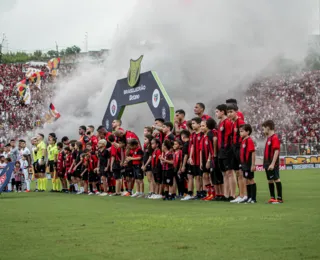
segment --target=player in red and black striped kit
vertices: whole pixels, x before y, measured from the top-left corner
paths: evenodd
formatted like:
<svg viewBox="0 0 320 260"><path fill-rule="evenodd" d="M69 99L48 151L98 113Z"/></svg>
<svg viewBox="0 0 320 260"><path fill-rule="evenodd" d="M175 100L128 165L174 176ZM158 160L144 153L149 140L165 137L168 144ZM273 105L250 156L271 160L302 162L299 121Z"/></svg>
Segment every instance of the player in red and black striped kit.
<svg viewBox="0 0 320 260"><path fill-rule="evenodd" d="M175 198L175 193L174 188L173 190L175 180L174 179L174 164L172 148L172 144L170 140L164 140L163 144L162 145L162 154L159 158L161 162L162 166L162 182L165 196L162 200L174 200Z"/></svg>
<svg viewBox="0 0 320 260"><path fill-rule="evenodd" d="M262 125L263 131L267 138L264 154L264 168L266 171L267 179L269 184L269 188L271 199L267 202L274 204L283 203L282 192L282 184L280 178L279 166L280 158L279 160L280 150L280 141L278 137L275 133L275 123L271 120L266 120ZM275 191L274 184L276 184L277 192L277 199L275 199Z"/></svg>
<svg viewBox="0 0 320 260"><path fill-rule="evenodd" d="M232 136L232 149L233 153L232 158L232 169L235 171L239 190L239 196L235 199L229 202L233 203L237 203L239 202L246 201L247 200L246 191L246 181L244 178L240 168L240 149L241 141L240 130L240 126L245 124L245 123L242 119L238 117L237 112L238 108L236 104L231 104L227 106L227 112L229 120L232 122L232 129L233 127ZM232 187L231 187L235 194L236 190L236 182L234 182Z"/></svg>
<svg viewBox="0 0 320 260"><path fill-rule="evenodd" d="M128 144L128 148L130 149L129 154L125 159L126 162L130 163L131 161L132 165L133 176L128 175L128 190L131 194L132 193L133 185L134 181L136 181L136 193L131 196L132 197L142 197L144 194L144 186L143 184L144 174L141 168L142 166L143 152L139 144L138 140L134 139L131 139Z"/></svg>
<svg viewBox="0 0 320 260"><path fill-rule="evenodd" d="M201 125L201 118L197 117L192 119L192 127L194 131L195 132L191 135L190 142L191 147L190 152L189 158L191 167L191 172L192 174L195 178L196 191L197 193L194 199L198 199L202 198L202 173L203 173L200 167L201 142L202 142L203 134L200 127Z"/></svg>
<svg viewBox="0 0 320 260"><path fill-rule="evenodd" d="M235 199L235 190L231 188L235 185L235 179L232 168L232 163L231 165L232 159L232 125L231 121L227 117L227 106L224 104L216 106L216 116L220 121L218 127L218 155L220 168L224 175L224 192L225 200L230 201Z"/></svg>
<svg viewBox="0 0 320 260"><path fill-rule="evenodd" d="M67 186L67 182L65 176L65 163L64 165L65 159L65 154L63 150L63 143L59 142L58 144L57 142L57 147L59 152L58 155L57 159L56 172L58 176L60 179L62 186L62 192L68 192Z"/></svg>
<svg viewBox="0 0 320 260"><path fill-rule="evenodd" d="M161 149L161 144L159 139L155 138L151 140L151 147L153 151L151 157L151 164L152 172L154 179L155 183L154 184L154 194L149 197L151 199L160 199L162 198L161 194L162 174L162 168L161 163L159 158L162 154Z"/></svg>
<svg viewBox="0 0 320 260"><path fill-rule="evenodd" d="M243 175L246 180L246 186L248 197L247 195L248 198L244 200L240 200L236 203L244 203L242 202L251 203L256 203L256 197L257 189L256 184L254 180L255 162L255 146L253 141L250 136L252 132L252 128L250 124L246 124L241 126L240 127L240 134L242 138L242 140L240 150L240 159Z"/></svg>
<svg viewBox="0 0 320 260"><path fill-rule="evenodd" d="M183 196L185 192L185 188L184 183L185 179L181 169L182 169L183 154L181 149L182 143L180 140L175 140L174 143L173 147L174 155L173 153L174 159L174 165L173 163L174 170L174 174L178 190L178 196L181 197Z"/></svg>
<svg viewBox="0 0 320 260"><path fill-rule="evenodd" d="M203 200L211 200L215 197L214 196L209 176L211 167L211 162L213 155L213 136L207 125L207 121L202 121L201 124L201 132L202 132L204 136L203 136L200 148L201 152L200 153L200 167L203 172L203 190L202 194ZM208 196L205 195L208 193Z"/></svg>
<svg viewBox="0 0 320 260"><path fill-rule="evenodd" d="M116 181L115 188L115 192L111 195L116 196L120 196L121 194L121 186L122 182L121 175L121 166L124 160L124 148L120 147L116 147L115 145L112 145L110 149L110 154L111 158L110 163L110 171L113 175L113 177ZM125 145L127 140L123 137L117 140L119 144L121 144Z"/></svg>

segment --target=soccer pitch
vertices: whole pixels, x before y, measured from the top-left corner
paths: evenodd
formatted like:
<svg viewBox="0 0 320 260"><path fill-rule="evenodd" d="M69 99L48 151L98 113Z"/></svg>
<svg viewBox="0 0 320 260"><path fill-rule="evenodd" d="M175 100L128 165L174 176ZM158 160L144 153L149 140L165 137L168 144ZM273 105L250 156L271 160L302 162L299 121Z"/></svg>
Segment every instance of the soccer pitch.
<svg viewBox="0 0 320 260"><path fill-rule="evenodd" d="M319 189L320 169L299 171L281 171L283 187L284 205L271 205L264 203L270 198L264 172L256 172L258 203L245 205L222 202L190 201L170 201L138 199L127 197L102 197L82 195L47 193L3 193L0 197L1 248L0 259L47 259L132 259L137 260L142 259L260 259L320 259L319 251L320 235L320 193Z"/></svg>

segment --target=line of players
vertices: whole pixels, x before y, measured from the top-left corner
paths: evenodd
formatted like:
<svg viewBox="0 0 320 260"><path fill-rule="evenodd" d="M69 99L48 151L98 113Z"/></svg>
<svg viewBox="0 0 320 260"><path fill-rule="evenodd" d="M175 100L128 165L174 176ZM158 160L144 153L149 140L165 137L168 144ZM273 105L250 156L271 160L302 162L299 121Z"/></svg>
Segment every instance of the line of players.
<svg viewBox="0 0 320 260"><path fill-rule="evenodd" d="M108 132L102 125L97 130L98 134L94 136L94 126L80 126L79 131L80 137L79 141L71 141L66 137L62 138L62 142L56 143L57 139L54 133L48 134L48 148L43 141L44 136L40 134L32 140L33 148L33 179L37 179L37 191L45 191L47 183L45 172L50 172L52 176L53 191L65 191L90 194L97 194L101 196L119 196L144 197L144 179L146 175L149 183L149 191L148 198L155 199L173 200L177 198L184 200L199 199L206 200L229 201L233 203L256 203L257 187L254 180L255 162L255 149L254 142L250 137L252 130L250 125L244 123L243 116L239 111L235 100L230 99L227 104L223 104L216 107L216 116L219 121L218 126L215 120L204 114L205 105L201 103L196 104L194 111L197 116L189 121L184 120L185 112L181 110L176 110L175 123L165 122L160 118L156 119L153 126L144 128L144 144L141 145L136 134L130 131L121 128L121 120L116 120L112 123L113 133ZM264 166L269 184L270 198L269 203L282 203L282 187L279 174L279 160L280 142L274 131L274 121L269 120L261 124L267 139L264 156ZM49 162L44 162L46 152ZM238 185L239 195L235 196ZM277 198L275 194L275 185L277 190ZM133 194L133 187L137 191Z"/></svg>

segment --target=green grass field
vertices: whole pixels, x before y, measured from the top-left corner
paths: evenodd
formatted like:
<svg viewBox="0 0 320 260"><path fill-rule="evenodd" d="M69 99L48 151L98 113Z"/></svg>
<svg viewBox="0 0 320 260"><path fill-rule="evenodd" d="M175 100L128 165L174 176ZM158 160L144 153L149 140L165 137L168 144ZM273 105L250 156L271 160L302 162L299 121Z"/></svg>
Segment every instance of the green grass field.
<svg viewBox="0 0 320 260"><path fill-rule="evenodd" d="M265 203L269 197L268 189L264 173L256 173L258 193L258 204L233 204L225 202L181 201L166 201L117 197L102 197L81 195L42 193L3 193L0 197L1 248L0 259L56 259L135 259L261 259L320 259L319 249L320 237L320 193L319 189L320 169L300 171L282 171L281 175L285 203L281 205L269 205Z"/></svg>

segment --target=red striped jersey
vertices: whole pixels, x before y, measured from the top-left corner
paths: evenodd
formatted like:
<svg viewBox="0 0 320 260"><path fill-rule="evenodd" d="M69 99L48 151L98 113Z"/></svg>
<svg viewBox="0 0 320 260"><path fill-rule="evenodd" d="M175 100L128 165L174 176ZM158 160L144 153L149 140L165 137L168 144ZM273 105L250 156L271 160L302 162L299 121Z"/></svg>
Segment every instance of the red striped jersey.
<svg viewBox="0 0 320 260"><path fill-rule="evenodd" d="M268 137L266 142L264 154L264 165L267 166L271 164L272 162L275 151L278 150L280 151L280 141L277 135L275 134L271 135L273 136ZM276 161L275 166L279 167L279 154L278 157Z"/></svg>
<svg viewBox="0 0 320 260"><path fill-rule="evenodd" d="M66 169L70 169L71 166L73 161L73 158L72 154L68 154L70 155L66 155L65 161L65 165Z"/></svg>
<svg viewBox="0 0 320 260"><path fill-rule="evenodd" d="M220 122L218 128L218 148L219 150L222 148L230 148L231 146L232 130L233 130L231 121L230 120L226 118L225 120L221 121Z"/></svg>
<svg viewBox="0 0 320 260"><path fill-rule="evenodd" d="M92 172L93 172L97 165L97 157L95 155L91 155L91 156L87 161L87 169L89 173Z"/></svg>
<svg viewBox="0 0 320 260"><path fill-rule="evenodd" d="M122 156L123 158L122 152L123 154L123 149L119 148L116 148L113 144L111 147L110 153L112 158L113 157L114 157L116 162L121 162Z"/></svg>
<svg viewBox="0 0 320 260"><path fill-rule="evenodd" d="M192 158L194 165L199 166L200 166L200 162L201 144L203 136L203 133L201 132L198 133L193 133L190 141L192 149L193 149Z"/></svg>
<svg viewBox="0 0 320 260"><path fill-rule="evenodd" d="M165 153L163 151L162 155L164 159L169 161L173 161L173 159L174 157L172 152L170 151L169 151ZM173 169L173 164L170 164L166 162L163 162L162 165L162 170L168 170Z"/></svg>
<svg viewBox="0 0 320 260"><path fill-rule="evenodd" d="M255 146L253 140L250 138L252 137L245 138L247 139L242 140L240 148L240 161L242 165L246 165L251 166L252 160L252 154L255 150Z"/></svg>
<svg viewBox="0 0 320 260"><path fill-rule="evenodd" d="M244 116L242 112L238 111L237 110L237 115L240 119L244 121Z"/></svg>
<svg viewBox="0 0 320 260"><path fill-rule="evenodd" d="M233 130L232 137L232 143L235 145L239 145L239 147L241 143L240 130L239 131L240 126L245 124L245 123L242 119L238 118L237 119L237 120L233 122L232 123Z"/></svg>
<svg viewBox="0 0 320 260"><path fill-rule="evenodd" d="M207 161L208 161L210 155L210 159L211 159L213 151L212 134L211 136L205 135L202 139L200 148L202 155L202 162L203 166L205 166Z"/></svg>
<svg viewBox="0 0 320 260"><path fill-rule="evenodd" d="M138 148L130 150L129 155L129 157L138 158L140 158L140 160L132 160L132 165L141 165L142 163L143 156L143 152L139 146Z"/></svg>
<svg viewBox="0 0 320 260"><path fill-rule="evenodd" d="M205 121L209 119L210 118L211 118L209 115L203 114L201 118L203 122L204 121Z"/></svg>
<svg viewBox="0 0 320 260"><path fill-rule="evenodd" d="M161 144L162 145L164 138L164 134L162 132L158 131L158 132L155 136L155 138L159 140Z"/></svg>
<svg viewBox="0 0 320 260"><path fill-rule="evenodd" d="M161 168L161 166L159 156L163 155L161 154L163 153L159 150L161 149L155 149L152 154L151 165L152 169L159 168L157 169Z"/></svg>
<svg viewBox="0 0 320 260"><path fill-rule="evenodd" d="M180 150L175 151L174 154L174 165L173 163L174 169L179 170L183 159L183 155L182 150L178 149Z"/></svg>
<svg viewBox="0 0 320 260"><path fill-rule="evenodd" d="M64 168L64 154L61 150L58 154L57 161L57 171L59 172L63 172Z"/></svg>

